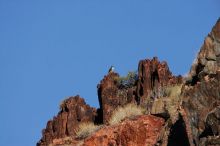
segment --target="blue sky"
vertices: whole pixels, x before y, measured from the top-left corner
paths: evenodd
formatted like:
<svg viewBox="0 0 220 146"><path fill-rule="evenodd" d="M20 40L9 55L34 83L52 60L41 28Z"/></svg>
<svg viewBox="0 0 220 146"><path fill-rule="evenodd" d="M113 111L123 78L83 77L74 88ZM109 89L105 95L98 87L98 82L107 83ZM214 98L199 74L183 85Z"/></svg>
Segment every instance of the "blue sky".
<svg viewBox="0 0 220 146"><path fill-rule="evenodd" d="M105 0L67 0L63 1L53 0L39 0L35 1L25 0L0 0L0 64L1 68L0 77L0 108L1 114L0 127L1 131L0 136L0 145L9 146L34 146L41 136L41 130L46 126L46 122L58 113L60 102L67 97L78 94L85 98L86 102L93 106L98 107L98 103L96 91L96 86L106 73L111 65L115 66L117 72L124 76L129 71L137 70L138 60L158 56L160 60L166 60L174 74L186 74L189 70L191 64L202 44L205 37L210 31L213 26L220 15L220 4L219 0L182 1L176 0L161 1L153 0L113 0L109 1Z"/></svg>

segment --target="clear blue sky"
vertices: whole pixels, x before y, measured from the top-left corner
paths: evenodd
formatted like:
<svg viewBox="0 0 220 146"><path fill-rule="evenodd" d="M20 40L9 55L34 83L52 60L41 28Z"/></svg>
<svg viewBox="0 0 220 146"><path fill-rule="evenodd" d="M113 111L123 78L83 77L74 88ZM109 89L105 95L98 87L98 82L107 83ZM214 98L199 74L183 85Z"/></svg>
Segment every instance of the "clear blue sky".
<svg viewBox="0 0 220 146"><path fill-rule="evenodd" d="M154 0L61 0L37 0L33 1L27 0L0 0L0 65L1 69L0 76L0 109L1 113L0 127L1 131L0 136L0 146L34 146L41 136L41 130L46 126L46 122L58 113L59 107L59 103L65 98L69 96L79 94L85 98L86 102L93 106L98 107L98 103L96 91L96 86L106 73L111 65L116 66L116 71L124 76L128 71L137 70L138 60L158 56L160 60L166 60L174 74L186 74L189 70L191 64L202 44L205 37L211 29L220 15L220 0L183 1L175 0L160 1Z"/></svg>

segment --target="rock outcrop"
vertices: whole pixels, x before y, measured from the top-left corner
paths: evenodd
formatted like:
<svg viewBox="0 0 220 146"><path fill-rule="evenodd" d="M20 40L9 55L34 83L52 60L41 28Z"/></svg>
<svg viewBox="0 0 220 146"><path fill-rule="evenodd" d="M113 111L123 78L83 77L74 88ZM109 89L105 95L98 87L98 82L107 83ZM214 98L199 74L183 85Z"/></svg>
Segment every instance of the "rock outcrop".
<svg viewBox="0 0 220 146"><path fill-rule="evenodd" d="M182 82L182 77L177 77L173 76L168 67L166 62L160 63L156 57L151 60L144 60L140 61L139 66L139 71L137 77L132 78L132 83L128 83L125 85L119 82L120 78L119 74L112 72L108 73L100 83L97 87L100 106L99 109L92 108L86 104L84 100L78 96L69 98L63 101L60 106L60 111L56 117L52 120L48 121L47 126L42 132L43 136L37 145L42 146L52 144L56 145L65 143L64 138L69 138L70 143L74 145L80 141L75 140L76 132L79 124L85 122L91 122L97 124L108 124L114 110L121 106L131 103L144 106L145 99L149 99L152 101L157 98L159 94L157 94L157 97L153 98L148 95L150 93L155 93L164 87L178 84ZM154 107L154 115L159 114L158 109ZM169 99L165 101L163 101L168 108ZM169 114L168 111L164 110L165 114ZM149 119L157 119L157 117L152 117ZM140 121L136 120L137 123L141 122L141 118ZM138 94L142 91L143 95ZM176 116L178 120L178 112ZM176 106L174 111L177 111ZM149 108L145 106L146 110ZM165 135L168 137L168 134ZM153 110L149 110L150 112ZM169 129L166 133L168 133ZM129 142L132 143L132 141Z"/></svg>
<svg viewBox="0 0 220 146"><path fill-rule="evenodd" d="M135 82L133 86L129 86L126 88L120 85L121 84L117 81L121 78L118 74L113 72L104 77L104 78L98 86L98 93L100 108L102 112L103 118L103 123L108 123L110 117L112 113L117 107L130 103L135 103L144 107L151 107L154 99L164 96L164 88L168 86L173 86L182 83L182 76L173 76L169 69L169 68L166 62L160 62L155 56L152 60L148 59L139 61L138 73L137 78L134 78Z"/></svg>
<svg viewBox="0 0 220 146"><path fill-rule="evenodd" d="M54 138L55 139L63 138L71 136L75 136L76 129L77 129L80 122L93 122L95 121L96 113L96 109L91 107L85 103L84 99L79 97L80 96L74 96L76 97L71 97L63 101L60 106L60 111L57 116L53 118L53 120L48 121L46 128L42 131L43 138L42 136L42 138L37 145L42 146L46 146L53 142Z"/></svg>
<svg viewBox="0 0 220 146"><path fill-rule="evenodd" d="M111 72L113 73L110 73L106 76L104 78L98 86L98 95L101 113L103 123L108 123L108 122L111 117L113 111L119 106L121 106L132 102L136 102L135 99L135 95L134 91L135 91L134 87L130 88L124 88L122 89L118 86L120 86L118 82L119 76L117 73Z"/></svg>
<svg viewBox="0 0 220 146"><path fill-rule="evenodd" d="M83 145L84 146L142 146L153 145L151 146L158 144L160 139L160 134L163 129L163 127L165 123L164 119L157 117L151 116L144 115L146 116L140 116L132 119L126 120L121 123L117 125L109 126L103 128L95 133L90 137L86 139Z"/></svg>
<svg viewBox="0 0 220 146"><path fill-rule="evenodd" d="M163 62L159 62L157 58L155 56L152 60L146 59L147 60L142 60L139 62L138 69L138 78L139 76L137 87L137 95L140 99L140 104L144 103L144 99L145 100L151 96L158 97L159 97L163 96L160 90L162 88L165 86L168 86L182 83L182 77L180 76L173 76L169 69L169 68L166 62L164 60Z"/></svg>
<svg viewBox="0 0 220 146"><path fill-rule="evenodd" d="M176 76L172 75L166 62L165 61L161 62L160 62L156 56L152 60L148 59L140 61L138 67L138 78L136 91L137 95L137 100L138 104L144 107L147 107L149 112L151 111L153 104L154 100L157 98L165 97L165 88L168 86L174 86L182 83L183 79L182 80L182 76Z"/></svg>
<svg viewBox="0 0 220 146"><path fill-rule="evenodd" d="M182 91L183 101L183 107L186 113L187 120L189 120L189 125L192 135L193 139L190 141L196 145L220 145L220 140L218 137L220 133L220 117L219 113L220 113L219 109L220 103L220 19L216 24L213 28L211 33L207 36L201 49L191 69L185 85ZM217 144L213 144L209 141L212 141L211 138Z"/></svg>
<svg viewBox="0 0 220 146"><path fill-rule="evenodd" d="M189 146L220 146L220 18L213 28L211 33L207 36L198 54L184 83L182 77L172 75L166 62L160 62L155 56L152 60L148 59L140 61L138 67L138 73L133 73L128 76L123 78L113 71L109 72L97 86L100 109L93 108L86 104L84 100L78 96L67 98L60 106L60 111L57 116L48 122L46 127L43 131L41 140L36 144L39 146L55 146L59 145L86 146L167 146L174 146L178 145ZM134 104L144 109L145 113L142 115L127 117L120 122L113 125L109 122L113 114L119 107L123 107L128 104ZM92 133L87 132L84 137L77 137L77 131L82 123L89 122L100 128L95 129Z"/></svg>

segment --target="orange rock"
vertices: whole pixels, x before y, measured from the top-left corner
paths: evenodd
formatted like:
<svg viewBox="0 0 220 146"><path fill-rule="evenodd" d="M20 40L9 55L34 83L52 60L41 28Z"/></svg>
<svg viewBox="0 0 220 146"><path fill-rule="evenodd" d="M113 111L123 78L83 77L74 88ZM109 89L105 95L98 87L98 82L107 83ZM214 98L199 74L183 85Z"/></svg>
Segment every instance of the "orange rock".
<svg viewBox="0 0 220 146"><path fill-rule="evenodd" d="M128 119L121 123L120 124L111 126L105 127L95 133L90 137L86 139L83 145L84 146L152 146L156 144L157 144L159 135L165 122L164 119L157 117L149 115L143 115L145 116L140 116L133 119Z"/></svg>

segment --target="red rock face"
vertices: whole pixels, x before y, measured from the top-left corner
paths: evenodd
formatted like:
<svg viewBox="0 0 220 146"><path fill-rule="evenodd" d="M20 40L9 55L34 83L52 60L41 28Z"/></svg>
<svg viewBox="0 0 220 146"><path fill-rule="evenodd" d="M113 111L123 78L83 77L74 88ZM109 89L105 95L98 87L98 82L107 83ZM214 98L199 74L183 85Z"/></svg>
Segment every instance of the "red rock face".
<svg viewBox="0 0 220 146"><path fill-rule="evenodd" d="M164 119L152 116L141 116L131 120L126 120L120 124L114 126L110 126L103 128L97 132L95 133L90 137L86 139L83 145L84 146L152 146L158 143L160 133L163 127L165 122Z"/></svg>
<svg viewBox="0 0 220 146"><path fill-rule="evenodd" d="M143 68L139 67L139 77L135 84L127 88L121 87L118 82L119 76L117 73L111 72L106 76L104 78L98 86L98 92L100 108L97 112L95 108L92 108L86 104L84 100L78 96L69 98L62 103L60 113L52 120L48 121L47 126L43 131L43 136L38 145L47 145L54 140L70 136L73 137L75 136L75 130L77 129L80 122L92 122L102 124L107 124L113 112L118 106L122 106L131 103L138 103L139 99L146 96L151 90L167 85L175 84L181 81L181 77L179 80L171 74L166 63L165 62L161 63L155 58L150 61L141 61L140 65L141 64L146 67ZM143 90L143 95L140 97L138 97L137 90L140 94L139 90ZM136 85L138 81L138 86Z"/></svg>
<svg viewBox="0 0 220 146"><path fill-rule="evenodd" d="M159 62L157 58L155 56L152 60L146 59L147 60L142 60L139 62L138 71L138 77L139 77L137 85L137 97L138 97L140 101L139 101L141 105L144 104L145 100L149 98L152 96L156 97L163 96L159 94L161 93L160 89L164 87L165 86L179 84L183 83L182 82L182 77L180 76L177 77L172 75L166 62ZM154 92L158 94L156 95L150 95Z"/></svg>
<svg viewBox="0 0 220 146"><path fill-rule="evenodd" d="M128 86L121 86L119 82L119 75L111 70L98 85L98 92L100 107L98 110L87 105L83 99L78 96L72 97L64 101L61 105L61 109L57 116L48 122L46 128L42 131L43 136L37 145L40 146L72 145L77 146L133 146L175 146L181 144L185 146L220 146L220 18L212 30L212 31L206 38L185 82L183 86L181 95L176 98L163 97L162 92L163 87L182 83L182 76L177 77L172 75L166 62L159 62L157 58L141 60L138 67L138 78ZM151 105L154 104L154 115L146 115L126 118L123 122L110 126L109 127L108 122L112 115L112 113L118 106L122 106L130 103L135 103L147 109L151 109ZM91 122L103 124L103 128L95 132L83 139L76 138L75 131L81 122ZM145 101L150 99L150 104L145 104ZM165 117L162 115L169 115Z"/></svg>
<svg viewBox="0 0 220 146"><path fill-rule="evenodd" d="M98 86L98 93L100 106L103 117L103 123L108 123L109 119L110 118L113 111L119 106L121 106L130 103L135 103L146 106L145 104L145 100L149 98L153 91L158 94L153 96L160 96L160 89L165 86L173 85L182 83L182 77L180 76L177 77L172 75L166 62L159 62L157 58L156 57L151 60L147 59L148 60L142 60L139 62L138 77L135 84L131 87L127 88L120 88L120 86L117 81L118 77L120 76L116 73L112 72L110 73L106 76L104 78Z"/></svg>
<svg viewBox="0 0 220 146"><path fill-rule="evenodd" d="M220 109L218 108L220 105L220 62L220 31L220 19L213 28L211 33L207 36L197 58L192 66L191 70L189 74L188 79L184 87L182 92L183 98L183 106L186 113L186 119L189 123L189 127L190 127L193 139L193 143L196 145L220 145L220 139L216 141L216 136L220 134ZM210 143L212 138L215 144Z"/></svg>
<svg viewBox="0 0 220 146"><path fill-rule="evenodd" d="M78 126L80 122L94 122L95 120L96 113L96 109L91 107L85 103L84 99L83 99L78 96L74 96L76 97L71 97L65 100L64 101L61 106L61 109L59 113L56 117L53 118L53 120L48 121L46 129L44 129L42 133L43 137L42 138L39 142L38 145L40 146L47 145L53 141L53 139L63 138L69 136L75 136L75 131Z"/></svg>
<svg viewBox="0 0 220 146"><path fill-rule="evenodd" d="M118 83L117 79L118 81L119 75L116 73L112 72L105 76L104 78L98 86L98 91L99 101L102 117L102 118L103 123L108 123L108 122L111 117L112 112L119 106L125 105L132 102L135 102L134 88L124 89L120 89Z"/></svg>

